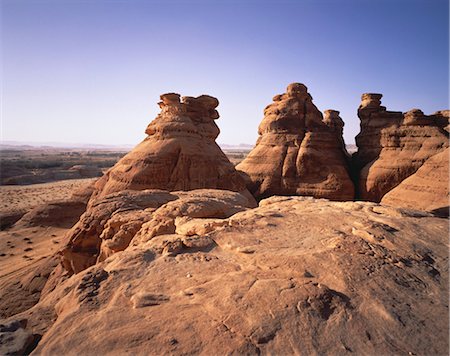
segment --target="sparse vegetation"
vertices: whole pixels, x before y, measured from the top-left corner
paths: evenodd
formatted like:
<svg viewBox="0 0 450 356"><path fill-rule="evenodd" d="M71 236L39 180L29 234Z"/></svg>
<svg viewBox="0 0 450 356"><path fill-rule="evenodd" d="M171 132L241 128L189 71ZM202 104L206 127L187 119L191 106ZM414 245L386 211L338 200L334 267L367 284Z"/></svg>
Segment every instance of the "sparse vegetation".
<svg viewBox="0 0 450 356"><path fill-rule="evenodd" d="M42 183L67 179L89 178L101 175L102 171L114 165L127 152L115 151L91 151L81 150L77 151L56 149L41 149L38 148L30 150L8 149L0 149L0 185L16 185Z"/></svg>

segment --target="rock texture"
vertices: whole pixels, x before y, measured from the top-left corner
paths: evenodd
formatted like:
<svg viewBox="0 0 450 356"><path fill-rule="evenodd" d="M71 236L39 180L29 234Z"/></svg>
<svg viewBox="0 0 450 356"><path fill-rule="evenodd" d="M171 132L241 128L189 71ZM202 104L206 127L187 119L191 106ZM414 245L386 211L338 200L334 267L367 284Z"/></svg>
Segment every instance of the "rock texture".
<svg viewBox="0 0 450 356"><path fill-rule="evenodd" d="M107 195L92 202L77 224L67 234L67 244L61 252L63 266L70 273L77 273L117 252L126 249L133 239L140 242L149 240L158 235L175 233L177 223L175 219L206 218L226 218L237 212L254 206L254 200L235 192L218 190L196 190L185 192L171 192L159 190L145 190L143 191L124 191Z"/></svg>
<svg viewBox="0 0 450 356"><path fill-rule="evenodd" d="M0 324L0 354L5 356L22 355L27 355L34 348L38 341L39 337L31 333L25 329L26 325L26 320L15 320L5 324Z"/></svg>
<svg viewBox="0 0 450 356"><path fill-rule="evenodd" d="M386 194L380 202L390 205L433 212L440 215L448 216L449 212L449 164L450 152L447 148L446 150L430 158L412 175L403 181L395 188Z"/></svg>
<svg viewBox="0 0 450 356"><path fill-rule="evenodd" d="M148 126L146 130L147 138L125 156L96 183L93 198L101 198L108 194L125 190L163 189L168 191L201 189L205 188L229 190L249 195L243 179L236 171L233 165L215 142L220 130L215 122L219 115L216 109L219 103L216 98L206 95L196 97L183 97L180 102L180 94L169 93L161 96L161 112Z"/></svg>
<svg viewBox="0 0 450 356"><path fill-rule="evenodd" d="M31 309L13 317L28 320L27 331L43 336L33 354L131 353L180 354L402 354L409 355L448 353L448 252L447 248L448 222L426 213L382 206L366 202L333 202L302 197L273 197L262 201L258 208L239 212L228 218L175 220L175 230L134 244L60 283ZM167 213L178 209L177 217L194 206L183 207L180 198L166 203Z"/></svg>
<svg viewBox="0 0 450 356"><path fill-rule="evenodd" d="M450 111L440 111L430 116L424 115L422 111L414 109L405 113L399 112L387 111L385 107L381 105L381 94L363 94L361 104L358 110L358 115L361 121L361 130L355 139L359 150L354 156L353 163L358 174L358 193L360 199L365 200L379 202L385 194L398 185L405 179L416 172L428 158L448 148L448 120Z"/></svg>
<svg viewBox="0 0 450 356"><path fill-rule="evenodd" d="M293 83L288 86L285 94L275 96L272 104L266 107L264 111L264 118L258 128L259 137L255 147L245 159L236 168L245 173L249 190L258 200L272 195L302 195L335 200L352 200L354 196L354 188L348 172L347 155L342 137L342 129L344 124L337 111L329 110L325 112L325 118L312 102L312 98L303 84Z"/></svg>
<svg viewBox="0 0 450 356"><path fill-rule="evenodd" d="M64 200L55 201L40 205L24 215L16 224L26 227L35 226L54 226L70 228L77 222L86 209L86 202L78 199L66 199Z"/></svg>

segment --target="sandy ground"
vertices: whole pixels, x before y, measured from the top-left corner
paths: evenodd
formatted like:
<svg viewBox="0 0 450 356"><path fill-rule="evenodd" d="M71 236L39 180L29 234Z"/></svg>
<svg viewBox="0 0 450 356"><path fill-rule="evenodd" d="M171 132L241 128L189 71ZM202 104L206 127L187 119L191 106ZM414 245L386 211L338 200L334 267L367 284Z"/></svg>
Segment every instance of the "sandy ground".
<svg viewBox="0 0 450 356"><path fill-rule="evenodd" d="M61 241L67 229L52 227L40 228L35 227L29 228L12 229L0 232L0 279L14 272L16 272L33 264L46 257L53 255L60 247Z"/></svg>
<svg viewBox="0 0 450 356"><path fill-rule="evenodd" d="M0 213L9 211L22 210L30 210L36 206L49 201L62 199L70 197L73 191L94 181L97 178L89 178L85 179L65 180L55 182L20 186L0 186Z"/></svg>
<svg viewBox="0 0 450 356"><path fill-rule="evenodd" d="M19 227L0 232L0 278L5 276L15 271L19 271L32 265L41 259L51 255L59 249L59 244L67 229L51 227L40 228L36 227L32 228L23 228ZM91 183L95 178L88 179L66 180L55 182L22 186L0 186L0 213L5 213L13 211L28 211L37 206L46 202L62 199L70 197L73 191Z"/></svg>

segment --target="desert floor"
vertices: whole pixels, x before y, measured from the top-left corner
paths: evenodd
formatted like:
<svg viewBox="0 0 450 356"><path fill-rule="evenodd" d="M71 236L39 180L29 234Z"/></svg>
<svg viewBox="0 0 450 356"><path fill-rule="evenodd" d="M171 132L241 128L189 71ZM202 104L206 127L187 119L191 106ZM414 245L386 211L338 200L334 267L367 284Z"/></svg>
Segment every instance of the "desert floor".
<svg viewBox="0 0 450 356"><path fill-rule="evenodd" d="M94 181L97 178L89 178L85 179L80 179L64 180L55 182L20 186L18 185L0 186L0 213L3 212L15 210L30 210L38 205L54 200L68 198L71 196L72 192Z"/></svg>
<svg viewBox="0 0 450 356"><path fill-rule="evenodd" d="M58 248L58 246L67 229L52 227L32 227L28 228L14 227L5 231L0 231L0 278L5 277L10 274L20 273L21 270L26 269L42 259L52 255ZM95 180L95 178L88 179L66 180L56 182L21 186L0 186L0 213L6 213L12 211L28 211L41 204L54 200L69 198L73 191L89 184Z"/></svg>

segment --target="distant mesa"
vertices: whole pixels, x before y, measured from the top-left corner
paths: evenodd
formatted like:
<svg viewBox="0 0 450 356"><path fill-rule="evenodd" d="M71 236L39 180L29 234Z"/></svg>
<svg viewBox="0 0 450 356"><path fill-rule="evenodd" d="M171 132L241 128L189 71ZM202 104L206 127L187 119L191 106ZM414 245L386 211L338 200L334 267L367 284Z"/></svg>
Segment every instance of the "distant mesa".
<svg viewBox="0 0 450 356"><path fill-rule="evenodd" d="M305 85L298 83L292 83L287 88L287 92L273 98L274 102L265 108L264 117L258 129L259 137L254 148L246 158L236 168L245 174L250 192L259 200L273 195L300 195L337 200L354 200L354 186L349 173L348 157L342 136L344 123L336 110L326 110L324 117L313 103Z"/></svg>

